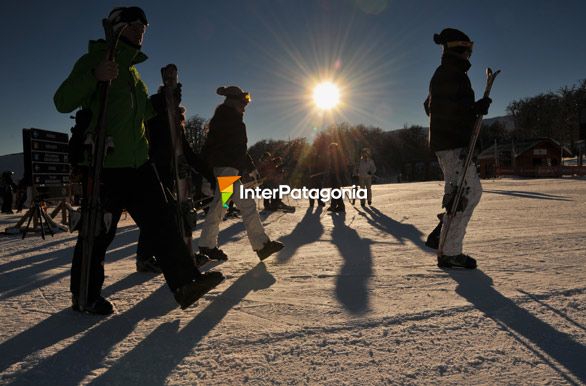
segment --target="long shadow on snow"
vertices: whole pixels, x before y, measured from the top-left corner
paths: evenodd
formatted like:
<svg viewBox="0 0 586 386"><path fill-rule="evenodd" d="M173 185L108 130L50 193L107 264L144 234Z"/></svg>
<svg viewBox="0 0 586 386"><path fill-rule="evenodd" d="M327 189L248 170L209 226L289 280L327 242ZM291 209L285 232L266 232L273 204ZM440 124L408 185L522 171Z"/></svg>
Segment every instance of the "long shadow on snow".
<svg viewBox="0 0 586 386"><path fill-rule="evenodd" d="M494 288L492 279L480 270L468 271L446 270L449 274L458 284L456 292L500 325L511 332L516 339L557 372L569 383L576 384L558 366L537 350L515 336L518 333L564 367L582 382L586 382L586 347L573 339L567 334L559 331L522 308L500 293Z"/></svg>
<svg viewBox="0 0 586 386"><path fill-rule="evenodd" d="M267 271L264 263L259 263L256 267L235 281L230 287L217 297L189 323L179 330L179 321L170 322L163 324L156 329L132 350L119 360L103 374L91 383L96 385L129 384L146 384L163 385L170 373L181 363L184 358L194 351L201 340L215 327L220 323L230 310L243 300L251 292L268 288L276 282L275 278Z"/></svg>
<svg viewBox="0 0 586 386"><path fill-rule="evenodd" d="M63 278L69 276L74 247L69 248L57 251L53 251L34 256L43 262L24 267L7 273L0 274L0 300L2 300L17 296L43 286L46 286ZM106 257L106 262L113 262L118 261L129 256L135 256L136 248L135 244L137 237L137 229L133 229L116 236L109 248ZM43 273L57 268L61 268L61 272L47 277L42 277Z"/></svg>
<svg viewBox="0 0 586 386"><path fill-rule="evenodd" d="M22 361L25 357L58 343L84 331L103 321L103 317L82 314L75 312L68 307L52 315L43 321L0 344L0 350L3 354L0 358L0 371L4 370L13 364ZM102 291L106 294L112 294L143 283L150 280L152 276L134 273L107 287ZM62 366L53 369L46 374L63 372L70 366L75 368L80 360L86 356L85 352L77 358L74 354L69 358L63 358ZM80 346L79 350L93 351L95 347L92 342L85 349ZM53 384L60 384L59 381Z"/></svg>
<svg viewBox="0 0 586 386"><path fill-rule="evenodd" d="M35 255L20 259L0 265L0 272L14 269L43 261L51 258L52 254L50 253L43 254ZM47 249L47 248L63 244L77 239L77 233L76 235L61 239L49 241L31 248L17 251L18 255L34 252L40 249ZM118 228L116 237L119 238L122 234L135 231L136 230L128 228L135 228L135 225Z"/></svg>
<svg viewBox="0 0 586 386"><path fill-rule="evenodd" d="M124 313L113 315L86 333L72 344L50 357L45 359L23 374L16 374L19 383L28 383L37 385L43 382L53 385L78 385L88 375L93 371L104 366L104 359L115 347L132 333L140 322L146 319L157 318L166 314L177 306L166 285L163 285L146 298ZM151 371L154 364L151 362Z"/></svg>
<svg viewBox="0 0 586 386"><path fill-rule="evenodd" d="M574 201L563 196L542 193L534 192L518 191L496 190L483 190L483 193L488 193L505 195L522 198L541 199L547 200L570 201Z"/></svg>
<svg viewBox="0 0 586 386"><path fill-rule="evenodd" d="M425 251L429 251L421 237L424 234L413 225L403 223L393 219L374 207L365 207L363 211L357 209L358 213L365 218L370 225L392 236L401 244L405 244L405 240L409 240L421 249Z"/></svg>
<svg viewBox="0 0 586 386"><path fill-rule="evenodd" d="M356 231L345 224L345 213L334 213L332 216L334 225L331 236L332 242L338 249L344 261L336 280L336 297L341 304L352 314L364 314L368 312L370 308L369 303L369 282L372 275L372 257L371 248L372 240L361 238Z"/></svg>
<svg viewBox="0 0 586 386"><path fill-rule="evenodd" d="M321 222L320 216L323 208L319 205L315 212L313 212L313 208L309 207L301 220L289 234L278 239L285 244L285 248L279 252L276 258L276 262L282 264L287 263L301 246L318 241L324 232L324 228Z"/></svg>

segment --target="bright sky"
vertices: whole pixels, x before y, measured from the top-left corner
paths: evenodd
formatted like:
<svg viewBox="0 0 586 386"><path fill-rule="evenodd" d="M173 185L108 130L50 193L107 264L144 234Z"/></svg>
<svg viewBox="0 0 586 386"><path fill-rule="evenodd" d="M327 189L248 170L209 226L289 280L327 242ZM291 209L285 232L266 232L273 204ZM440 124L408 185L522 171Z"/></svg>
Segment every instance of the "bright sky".
<svg viewBox="0 0 586 386"><path fill-rule="evenodd" d="M160 83L160 67L176 62L183 87L183 101L189 115L198 114L208 119L222 99L214 93L219 85L237 85L251 93L253 98L246 115L250 145L263 138L284 139L305 136L311 139L317 130L332 122L372 125L387 130L400 128L405 124L428 124L422 107L431 75L439 63L441 48L433 43L432 36L445 27L459 28L468 34L475 43L469 75L478 96L483 92L485 66L503 69L493 88L493 104L489 116L503 115L509 101L576 83L585 76L586 50L583 22L586 11L586 2L579 0L456 1L452 0L251 0L169 1L137 1L129 5L138 5L144 9L150 22L142 49L150 59L137 67L152 93ZM31 127L68 132L74 121L55 110L52 100L54 92L69 73L74 63L87 49L88 40L102 37L101 21L118 2L108 0L94 1L4 1L0 4L2 45L0 103L0 155L22 151L21 129ZM315 109L312 94L315 83L321 80L335 82L340 88L341 102L337 109L325 114Z"/></svg>

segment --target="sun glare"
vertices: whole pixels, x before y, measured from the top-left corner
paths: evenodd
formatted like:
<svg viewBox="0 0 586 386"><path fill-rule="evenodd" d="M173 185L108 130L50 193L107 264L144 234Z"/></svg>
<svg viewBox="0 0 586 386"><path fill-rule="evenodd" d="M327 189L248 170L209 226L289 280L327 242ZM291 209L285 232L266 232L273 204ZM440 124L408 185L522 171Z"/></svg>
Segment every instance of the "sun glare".
<svg viewBox="0 0 586 386"><path fill-rule="evenodd" d="M318 108L325 110L331 109L337 106L340 100L340 94L339 89L336 85L331 82L324 82L319 84L314 88L313 95L313 99Z"/></svg>

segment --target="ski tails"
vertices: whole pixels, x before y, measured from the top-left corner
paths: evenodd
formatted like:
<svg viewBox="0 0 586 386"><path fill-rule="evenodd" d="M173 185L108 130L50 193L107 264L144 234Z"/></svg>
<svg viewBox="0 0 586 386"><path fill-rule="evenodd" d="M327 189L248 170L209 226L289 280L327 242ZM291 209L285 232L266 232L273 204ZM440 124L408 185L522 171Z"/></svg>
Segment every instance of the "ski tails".
<svg viewBox="0 0 586 386"><path fill-rule="evenodd" d="M439 257L443 255L443 250L450 227L451 222L457 211L464 189L464 180L472 159L477 140L479 136L482 124L482 114L476 119L473 133L468 146L467 155L462 173L458 182L456 193L450 205L445 208L447 212L443 219L443 228L440 237L437 255ZM485 90L483 95L486 99L489 97L492 86L496 77L500 72L500 70L493 72L491 68L487 68L486 71L487 78Z"/></svg>
<svg viewBox="0 0 586 386"><path fill-rule="evenodd" d="M93 251L96 237L100 232L104 221L100 198L100 184L104 161L107 149L106 127L107 123L107 105L111 81L100 82L98 91L99 101L99 107L97 125L92 142L86 188L86 202L82 212L82 226L81 230L82 244L82 253L80 287L78 297L79 307L82 311L87 307L90 269L92 259L96 258ZM121 29L118 33L114 33L111 21L104 18L102 22L104 28L106 41L108 46L106 60L115 61L115 52L121 34L125 27Z"/></svg>

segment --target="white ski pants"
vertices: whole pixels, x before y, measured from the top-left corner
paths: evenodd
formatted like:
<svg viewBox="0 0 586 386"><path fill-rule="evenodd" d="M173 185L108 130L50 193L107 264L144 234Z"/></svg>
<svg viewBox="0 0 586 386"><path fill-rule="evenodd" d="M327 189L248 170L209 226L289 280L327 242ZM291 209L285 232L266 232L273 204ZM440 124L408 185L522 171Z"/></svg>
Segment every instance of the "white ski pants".
<svg viewBox="0 0 586 386"><path fill-rule="evenodd" d="M451 222L444 246L443 255L453 256L462 253L463 243L467 225L477 204L479 203L482 193L482 188L474 162L470 163L464 181L464 189L461 200L465 200L466 205L463 211L456 213ZM435 152L444 175L444 194L450 194L454 188L458 185L464 166L466 155L465 149L460 148L456 149ZM442 227L442 238L447 227Z"/></svg>
<svg viewBox="0 0 586 386"><path fill-rule="evenodd" d="M241 199L239 195L240 187L243 183L239 180L233 184L234 192L231 198L239 209L251 246L254 251L260 250L269 239L264 229L257 211L256 202L252 199ZM198 243L199 247L214 248L218 246L219 225L223 218L226 211L222 205L219 187L216 187L214 194L214 199L211 204L203 226L202 232ZM214 176L235 176L239 175L237 169L229 167L216 167L214 170Z"/></svg>

